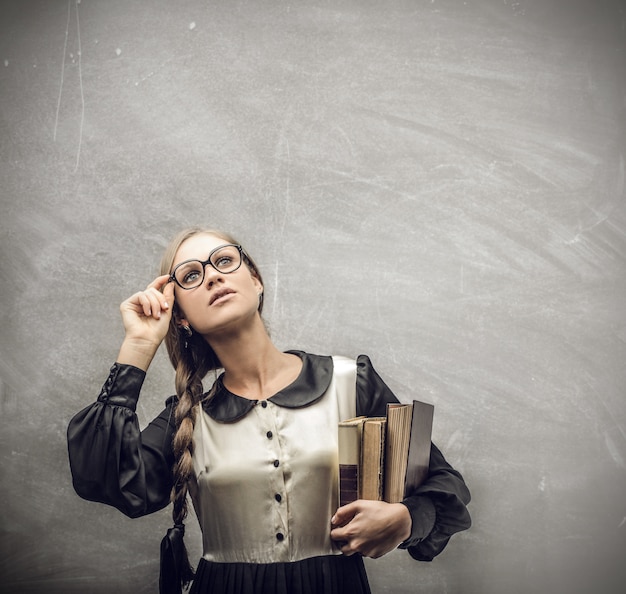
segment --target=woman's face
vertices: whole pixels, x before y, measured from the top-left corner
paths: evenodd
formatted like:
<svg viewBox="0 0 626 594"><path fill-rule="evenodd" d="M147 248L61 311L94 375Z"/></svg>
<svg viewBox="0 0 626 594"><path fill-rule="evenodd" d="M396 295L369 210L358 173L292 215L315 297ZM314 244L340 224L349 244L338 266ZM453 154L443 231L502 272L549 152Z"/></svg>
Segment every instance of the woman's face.
<svg viewBox="0 0 626 594"><path fill-rule="evenodd" d="M259 297L264 287L243 262L240 267L233 272L225 274L217 270L210 264L206 264L204 280L198 287L186 291L179 286L175 287L176 302L180 308L183 319L197 332L206 336L222 331L227 331L253 318L258 313ZM210 234L198 234L183 242L176 253L173 264L172 271L181 263L193 259L205 261L214 249L229 243L225 240Z"/></svg>

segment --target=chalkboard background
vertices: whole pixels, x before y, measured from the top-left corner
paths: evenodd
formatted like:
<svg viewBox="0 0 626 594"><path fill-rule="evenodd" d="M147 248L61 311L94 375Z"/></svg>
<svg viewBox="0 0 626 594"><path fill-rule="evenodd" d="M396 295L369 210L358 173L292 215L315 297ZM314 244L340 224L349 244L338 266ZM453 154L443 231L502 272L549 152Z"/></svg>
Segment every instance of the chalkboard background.
<svg viewBox="0 0 626 594"><path fill-rule="evenodd" d="M266 282L266 319L278 346L353 356L366 352L402 401L417 397L436 404L434 438L471 486L473 529L461 535L431 564L413 562L403 550L367 563L374 593L618 593L626 587L626 239L626 10L613 0L247 0L69 0L2 0L0 16L1 327L0 396L1 513L0 588L7 593L151 593L157 590L158 542L171 523L169 511L131 521L112 508L82 501L72 491L64 436L69 417L96 398L123 336L117 304L152 280L164 245L183 225L198 223L232 231L260 263ZM173 373L162 351L150 371L138 412L143 426L173 390ZM194 559L200 554L199 532L192 527L188 539Z"/></svg>

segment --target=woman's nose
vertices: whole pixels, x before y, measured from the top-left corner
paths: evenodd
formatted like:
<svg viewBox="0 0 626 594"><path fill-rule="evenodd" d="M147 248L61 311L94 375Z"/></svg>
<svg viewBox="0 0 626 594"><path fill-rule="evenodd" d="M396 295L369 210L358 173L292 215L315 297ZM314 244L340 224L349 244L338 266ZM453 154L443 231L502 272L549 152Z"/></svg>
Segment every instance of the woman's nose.
<svg viewBox="0 0 626 594"><path fill-rule="evenodd" d="M208 262L205 267L204 285L208 288L212 287L217 281L221 279L221 273L217 270Z"/></svg>

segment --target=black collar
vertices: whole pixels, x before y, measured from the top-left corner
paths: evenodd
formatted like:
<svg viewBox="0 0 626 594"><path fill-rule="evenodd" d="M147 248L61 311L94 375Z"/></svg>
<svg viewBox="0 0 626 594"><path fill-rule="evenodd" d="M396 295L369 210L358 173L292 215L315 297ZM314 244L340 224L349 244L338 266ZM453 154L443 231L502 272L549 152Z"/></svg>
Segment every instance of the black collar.
<svg viewBox="0 0 626 594"><path fill-rule="evenodd" d="M302 369L295 381L268 399L272 403L282 407L291 408L300 408L312 404L321 398L329 387L333 373L333 364L332 357L308 354L301 351L287 351L298 356L302 359ZM226 423L235 422L242 418L259 403L259 400L251 400L232 393L223 385L223 373L216 379L215 394L202 402L203 409L213 420Z"/></svg>

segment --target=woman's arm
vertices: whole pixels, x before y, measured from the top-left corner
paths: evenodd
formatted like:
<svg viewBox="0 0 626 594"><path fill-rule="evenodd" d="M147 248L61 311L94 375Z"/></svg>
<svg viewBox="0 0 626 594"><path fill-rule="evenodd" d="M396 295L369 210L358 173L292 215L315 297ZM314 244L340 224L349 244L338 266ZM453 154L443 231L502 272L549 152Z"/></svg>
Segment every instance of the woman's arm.
<svg viewBox="0 0 626 594"><path fill-rule="evenodd" d="M168 274L157 277L144 291L137 292L119 306L126 333L117 360L96 402L78 413L70 422L67 433L71 471L75 490L83 498L112 505L130 517L145 515L162 508L168 503L172 482L173 458L171 444L174 429L173 414L174 399L169 400L166 408L144 431L140 432L135 410L146 371L168 330L175 296L173 284L168 282Z"/></svg>
<svg viewBox="0 0 626 594"><path fill-rule="evenodd" d="M449 465L437 447L432 443L428 477L416 491L402 501L410 513L411 521L410 536L401 543L400 548L406 548L416 560L430 561L443 550L454 533L467 529L471 524L471 519L466 506L470 500L470 494L460 473ZM398 400L374 369L368 357L362 355L357 358L357 415L372 416L385 416L387 403L396 403Z"/></svg>
<svg viewBox="0 0 626 594"><path fill-rule="evenodd" d="M146 372L133 366L115 363L97 401L76 414L70 422L67 431L70 465L75 491L85 499L112 505L129 517L138 517L156 511L168 505L172 482L172 469L174 461L171 444L174 427L173 411L174 399L169 399L165 410L140 433L135 408Z"/></svg>
<svg viewBox="0 0 626 594"><path fill-rule="evenodd" d="M413 558L423 561L430 561L444 549L453 534L468 529L471 525L471 518L466 506L471 500L469 491L460 473L451 467L437 447L432 443L428 477L413 494L403 501L411 513L413 524L411 536L399 547L407 549Z"/></svg>

